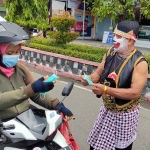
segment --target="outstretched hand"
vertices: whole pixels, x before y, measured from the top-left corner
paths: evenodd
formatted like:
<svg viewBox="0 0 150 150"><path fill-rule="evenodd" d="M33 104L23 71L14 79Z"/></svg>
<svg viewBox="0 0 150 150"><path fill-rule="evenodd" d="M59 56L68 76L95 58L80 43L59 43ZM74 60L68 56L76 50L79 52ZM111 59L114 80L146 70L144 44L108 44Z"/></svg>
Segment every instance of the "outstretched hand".
<svg viewBox="0 0 150 150"><path fill-rule="evenodd" d="M31 84L31 87L34 93L47 92L53 89L54 85L54 83L52 82L45 82L43 81L49 77L47 76L43 76L45 77L42 77L37 80Z"/></svg>
<svg viewBox="0 0 150 150"><path fill-rule="evenodd" d="M87 86L88 84L88 82L84 79L84 75L81 76L81 81L82 85Z"/></svg>

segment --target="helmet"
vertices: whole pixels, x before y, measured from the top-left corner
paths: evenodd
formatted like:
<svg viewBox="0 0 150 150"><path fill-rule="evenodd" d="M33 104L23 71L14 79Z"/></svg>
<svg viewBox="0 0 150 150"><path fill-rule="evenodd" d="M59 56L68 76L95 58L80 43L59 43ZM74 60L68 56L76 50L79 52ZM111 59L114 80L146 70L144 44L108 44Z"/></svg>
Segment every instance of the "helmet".
<svg viewBox="0 0 150 150"><path fill-rule="evenodd" d="M22 43L23 41L27 41L29 40L29 36L28 35L23 29L23 28L14 23L6 21L0 21L0 44L7 43L9 43L10 42L15 44L16 46L16 43Z"/></svg>

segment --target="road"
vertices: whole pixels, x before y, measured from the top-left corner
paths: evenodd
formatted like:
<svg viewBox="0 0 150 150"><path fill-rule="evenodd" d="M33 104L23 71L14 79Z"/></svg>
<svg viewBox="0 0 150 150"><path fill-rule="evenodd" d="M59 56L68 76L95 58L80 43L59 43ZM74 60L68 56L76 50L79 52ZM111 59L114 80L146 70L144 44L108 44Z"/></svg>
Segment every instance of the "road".
<svg viewBox="0 0 150 150"><path fill-rule="evenodd" d="M73 135L79 144L81 150L89 150L89 146L86 142L88 135L93 125L99 111L100 105L101 107L102 100L97 98L96 97L91 91L91 87L84 87L79 83L81 82L73 80L75 84L75 85L70 95L66 98L64 102L65 106L71 109L76 119L74 120L69 121L69 122ZM141 107L139 120L138 131L138 135L136 141L135 141L133 146L133 150L150 150L150 110L146 108L150 108L149 103L143 102ZM72 81L72 79L64 78L65 77L60 77L58 81L57 81L53 90L49 92L51 95L55 96L60 100L62 100L61 92L62 92L64 86L70 81ZM44 75L45 75L49 74L47 72L41 71L31 68L29 68L32 72L34 76L36 79Z"/></svg>

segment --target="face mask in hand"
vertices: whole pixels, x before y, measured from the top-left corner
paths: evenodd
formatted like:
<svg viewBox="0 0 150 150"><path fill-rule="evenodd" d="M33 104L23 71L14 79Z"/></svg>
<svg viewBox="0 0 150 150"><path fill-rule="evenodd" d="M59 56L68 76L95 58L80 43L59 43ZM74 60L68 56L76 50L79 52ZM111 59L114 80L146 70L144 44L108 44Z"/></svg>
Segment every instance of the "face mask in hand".
<svg viewBox="0 0 150 150"><path fill-rule="evenodd" d="M113 40L114 40L114 50L117 52L122 52L127 50L128 48L128 39L124 38L125 37L119 38L118 38L115 36Z"/></svg>
<svg viewBox="0 0 150 150"><path fill-rule="evenodd" d="M19 55L3 55L3 61L2 62L6 67L10 68L16 65L18 61L19 57Z"/></svg>

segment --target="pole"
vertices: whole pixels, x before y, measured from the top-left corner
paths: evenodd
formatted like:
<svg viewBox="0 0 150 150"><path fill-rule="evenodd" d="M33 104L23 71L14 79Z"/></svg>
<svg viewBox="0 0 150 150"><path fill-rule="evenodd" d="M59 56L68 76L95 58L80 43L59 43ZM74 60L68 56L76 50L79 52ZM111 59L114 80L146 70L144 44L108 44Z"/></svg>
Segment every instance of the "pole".
<svg viewBox="0 0 150 150"><path fill-rule="evenodd" d="M49 24L50 24L52 16L52 0L49 0L50 4L50 13ZM50 31L53 31L53 28L51 26Z"/></svg>
<svg viewBox="0 0 150 150"><path fill-rule="evenodd" d="M52 14L52 0L49 0L50 7L49 14L49 23L50 25Z"/></svg>
<svg viewBox="0 0 150 150"><path fill-rule="evenodd" d="M68 1L68 0L66 0L66 11L67 13Z"/></svg>
<svg viewBox="0 0 150 150"><path fill-rule="evenodd" d="M84 4L83 15L83 22L82 35L82 40L84 40L84 32L85 24L84 26L85 18L85 0L84 0Z"/></svg>

